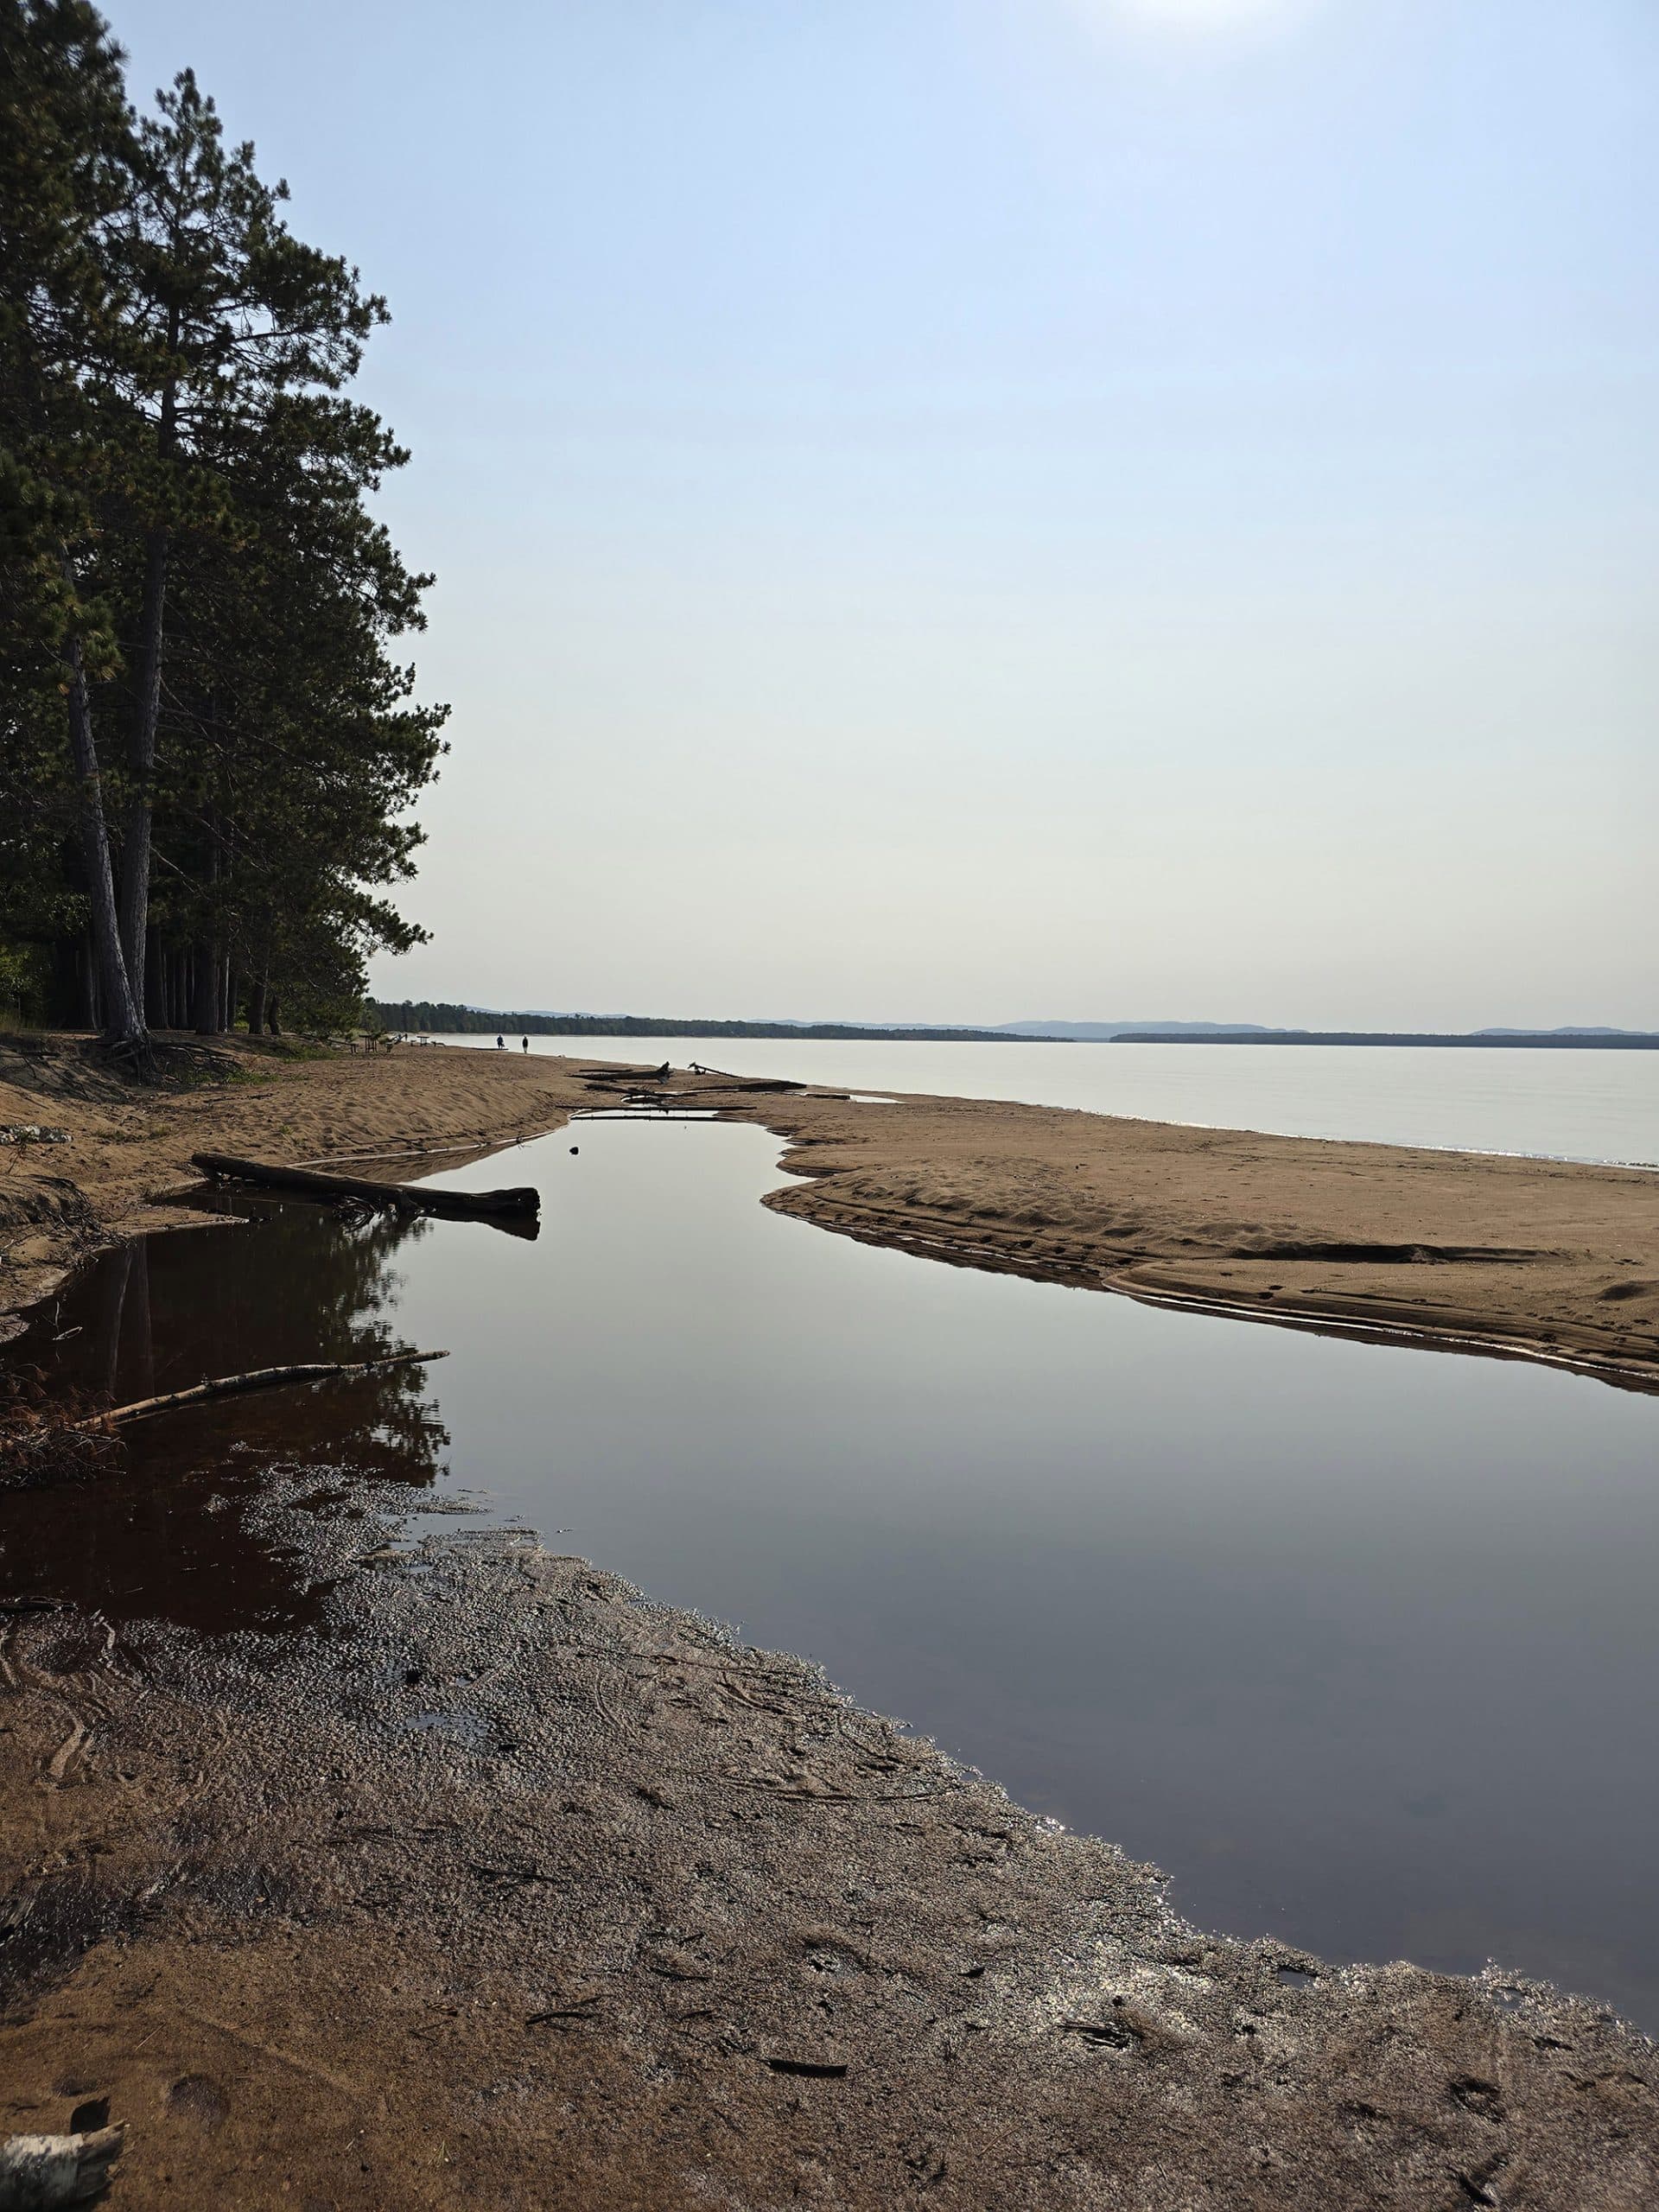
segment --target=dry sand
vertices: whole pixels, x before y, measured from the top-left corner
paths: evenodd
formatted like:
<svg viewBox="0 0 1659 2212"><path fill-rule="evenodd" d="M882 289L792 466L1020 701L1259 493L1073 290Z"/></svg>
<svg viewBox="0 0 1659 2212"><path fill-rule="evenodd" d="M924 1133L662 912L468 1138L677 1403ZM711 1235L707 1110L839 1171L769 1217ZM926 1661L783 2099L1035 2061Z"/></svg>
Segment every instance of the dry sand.
<svg viewBox="0 0 1659 2212"><path fill-rule="evenodd" d="M801 1662L747 1649L584 1565L503 1537L389 1544L372 1486L335 1488L324 1511L300 1470L264 1495L266 1529L324 1592L323 1632L205 1637L152 1624L120 1630L59 1604L0 1611L0 2132L56 2130L93 2099L130 2131L112 2201L137 2207L474 2208L1014 2208L1027 2212L1189 2212L1189 2207L1637 2212L1659 2202L1659 2056L1593 2006L1535 1988L1389 1965L1333 1970L1280 1945L1208 1937L1169 1914L1155 1877L1102 1842L1052 1833L987 1783L842 1700ZM1184 1295L1268 1287L1327 1300L1382 1282L1431 1328L1474 1311L1495 1339L1563 1344L1549 1281L1614 1332L1570 1351L1637 1368L1653 1358L1651 1307L1595 1290L1656 1275L1654 1188L1641 1178L1187 1131L942 1100L885 1107L750 1096L734 1108L786 1132L811 1180L773 1201L849 1231L1077 1281L1166 1268ZM436 1052L292 1066L267 1084L133 1102L69 1058L35 1071L0 1117L73 1126L76 1143L21 1160L9 1177L11 1296L185 1179L199 1146L299 1159L548 1127L585 1095L571 1063ZM1509 1258L1262 1259L1264 1241L1502 1248Z"/></svg>

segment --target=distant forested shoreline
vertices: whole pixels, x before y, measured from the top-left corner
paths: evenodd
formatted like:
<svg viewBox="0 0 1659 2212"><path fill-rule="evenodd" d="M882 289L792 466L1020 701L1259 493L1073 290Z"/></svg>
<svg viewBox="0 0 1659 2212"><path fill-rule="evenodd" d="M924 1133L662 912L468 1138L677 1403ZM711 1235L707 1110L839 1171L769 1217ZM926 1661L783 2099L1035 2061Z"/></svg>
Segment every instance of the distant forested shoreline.
<svg viewBox="0 0 1659 2212"><path fill-rule="evenodd" d="M753 1020L676 1020L650 1017L492 1012L443 1002L369 1001L367 1010L388 1032L414 1033L634 1036L699 1036L798 1039L1033 1042L995 1031L968 1028L896 1027L877 1028L830 1023L799 1024Z"/></svg>
<svg viewBox="0 0 1659 2212"><path fill-rule="evenodd" d="M385 478L409 459L379 416L347 396L370 335L389 315L347 259L302 243L286 223L287 183L261 175L251 144L233 143L188 69L143 112L130 104L121 49L86 0L0 0L0 1020L95 1028L137 1073L149 1069L151 1031L291 1026L331 1027L357 1018L370 955L425 940L386 894L410 874L421 835L407 811L435 775L446 709L417 702L403 639L422 628L427 577L407 568L371 507Z"/></svg>

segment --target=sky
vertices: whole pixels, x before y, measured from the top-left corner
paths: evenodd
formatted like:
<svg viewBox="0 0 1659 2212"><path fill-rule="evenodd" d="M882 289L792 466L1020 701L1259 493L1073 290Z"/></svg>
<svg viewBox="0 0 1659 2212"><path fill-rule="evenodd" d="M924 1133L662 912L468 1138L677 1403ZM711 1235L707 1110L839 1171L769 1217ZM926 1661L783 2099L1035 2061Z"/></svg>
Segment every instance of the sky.
<svg viewBox="0 0 1659 2212"><path fill-rule="evenodd" d="M187 63L292 194L298 235L353 259L393 309L359 385L414 452L381 503L400 550L438 577L416 653L423 696L451 702L451 753L419 812L430 838L403 903L433 941L373 970L382 995L605 1013L886 1020L1185 1018L1409 1029L1585 1022L1659 1027L1659 593L1658 10L1647 0L505 0L475 11L431 0L131 0L109 9L139 98Z"/></svg>

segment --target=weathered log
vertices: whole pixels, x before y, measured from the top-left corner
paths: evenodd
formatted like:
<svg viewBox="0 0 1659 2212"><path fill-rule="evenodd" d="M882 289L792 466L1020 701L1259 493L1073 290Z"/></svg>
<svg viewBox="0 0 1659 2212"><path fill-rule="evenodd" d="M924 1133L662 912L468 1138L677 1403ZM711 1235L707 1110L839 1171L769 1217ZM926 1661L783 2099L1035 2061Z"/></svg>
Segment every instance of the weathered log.
<svg viewBox="0 0 1659 2212"><path fill-rule="evenodd" d="M759 1077L747 1077L737 1076L692 1061L690 1071L699 1076L721 1077L724 1086L737 1090L771 1092L798 1092L808 1087L804 1083L790 1079Z"/></svg>
<svg viewBox="0 0 1659 2212"><path fill-rule="evenodd" d="M266 1188L334 1201L351 1199L385 1210L459 1219L498 1216L533 1216L539 1212L539 1192L529 1186L474 1192L430 1190L417 1185L397 1185L250 1160L214 1154L193 1154L192 1164L213 1178L245 1182Z"/></svg>
<svg viewBox="0 0 1659 2212"><path fill-rule="evenodd" d="M0 2143L0 2204L10 2212L52 2212L91 2202L105 2190L110 2182L110 2169L124 2145L124 2122L116 2126L69 2134L13 2136Z"/></svg>
<svg viewBox="0 0 1659 2212"><path fill-rule="evenodd" d="M207 1400L294 1384L341 1378L353 1379L385 1368L405 1364L425 1363L448 1356L445 1351L403 1352L353 1363L306 1363L276 1366L205 1381L196 1385L113 1408L70 1425L79 1430L95 1430L154 1415Z"/></svg>

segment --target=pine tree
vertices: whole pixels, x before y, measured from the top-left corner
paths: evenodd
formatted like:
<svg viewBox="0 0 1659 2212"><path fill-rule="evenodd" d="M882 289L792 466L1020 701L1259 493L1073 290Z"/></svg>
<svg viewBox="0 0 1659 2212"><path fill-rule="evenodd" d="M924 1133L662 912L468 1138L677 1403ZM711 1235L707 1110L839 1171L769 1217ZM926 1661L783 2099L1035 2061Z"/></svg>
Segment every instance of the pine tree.
<svg viewBox="0 0 1659 2212"><path fill-rule="evenodd" d="M86 576L86 551L96 534L95 503L111 431L108 397L95 372L118 321L101 249L103 227L126 196L134 149L118 54L100 17L80 0L0 0L0 415L6 444L0 450L0 566L3 571L7 726L26 723L54 692L65 721L80 853L105 1027L118 1044L141 1056L146 1040L119 942L108 829L88 687L118 662L110 613Z"/></svg>
<svg viewBox="0 0 1659 2212"><path fill-rule="evenodd" d="M0 939L58 951L86 930L97 956L84 1004L137 1065L148 1060L147 1025L229 1026L245 988L251 1027L274 1026L275 1000L332 1020L356 1010L369 950L420 941L386 893L410 874L419 835L406 813L435 771L444 710L419 706L391 643L420 626L427 577L410 574L368 510L385 474L409 458L372 411L345 397L368 335L387 312L346 263L297 242L281 218L287 187L260 181L251 145L227 146L216 111L186 71L142 123L126 105L119 52L85 0L0 0Z"/></svg>
<svg viewBox="0 0 1659 2212"><path fill-rule="evenodd" d="M234 530L234 494L217 464L238 432L253 429L292 391L335 391L356 372L367 333L387 317L384 301L361 294L354 270L295 240L279 216L287 183L267 187L257 176L251 143L227 149L217 111L188 69L157 99L159 114L139 124L135 189L111 234L111 256L125 303L114 369L140 430L129 460L124 522L143 544L138 622L128 656L133 690L127 728L130 790L122 842L121 934L128 974L143 997L150 887L152 817L166 645L169 563L181 532L212 538Z"/></svg>

